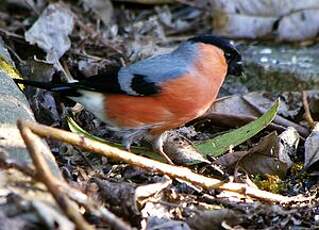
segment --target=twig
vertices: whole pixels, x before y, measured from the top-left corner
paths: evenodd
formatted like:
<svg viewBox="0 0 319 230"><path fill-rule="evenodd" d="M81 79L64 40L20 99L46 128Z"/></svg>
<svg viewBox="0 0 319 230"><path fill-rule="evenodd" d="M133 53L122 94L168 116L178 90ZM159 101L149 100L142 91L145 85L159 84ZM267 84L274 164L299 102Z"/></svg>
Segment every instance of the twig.
<svg viewBox="0 0 319 230"><path fill-rule="evenodd" d="M24 36L11 32L3 28L0 28L0 33L4 34L6 36L14 38L20 39L24 41L25 41L25 40Z"/></svg>
<svg viewBox="0 0 319 230"><path fill-rule="evenodd" d="M87 210L91 213L99 217L104 221L108 223L113 229L120 230L129 230L132 228L111 212L105 208L101 207L87 197L87 195L71 187L66 183L64 181L60 181L55 177L48 171L48 166L46 162L41 160L42 156L42 153L37 153L40 157L40 161L42 161L41 165L45 168L45 175L42 174L28 167L24 167L19 165L12 162L8 162L4 159L0 158L0 168L2 164L2 166L7 168L11 167L15 168L25 174L37 180L41 181L45 180L53 186L60 190L57 194L62 193L66 194L70 199L76 202L81 205ZM23 126L22 124L19 125L21 131L26 129L31 132L32 136L30 137L32 141L36 142L35 141L39 140L38 136L34 139L34 134L28 128ZM35 155L30 152L31 157ZM35 156L38 160L39 156ZM41 173L44 170L40 170Z"/></svg>
<svg viewBox="0 0 319 230"><path fill-rule="evenodd" d="M305 109L304 117L307 122L310 129L313 129L315 125L315 121L313 119L310 111L309 104L307 98L307 93L306 91L302 91L302 96L304 111Z"/></svg>
<svg viewBox="0 0 319 230"><path fill-rule="evenodd" d="M214 189L225 190L247 195L262 200L269 202L288 203L286 202L295 201L296 197L288 197L276 194L250 187L244 184L236 183L226 183L217 179L206 177L192 172L190 169L166 164L133 154L90 139L81 136L77 134L39 124L34 122L26 121L19 121L20 126L28 127L35 133L42 137L51 138L77 146L87 151L94 152L103 156L117 160L123 161L129 164L153 171L165 174L173 178L179 178L190 182L206 189Z"/></svg>
<svg viewBox="0 0 319 230"><path fill-rule="evenodd" d="M64 193L62 193L60 188L61 184L57 178L53 176L41 152L41 142L40 138L36 135L27 127L18 122L18 127L20 131L22 137L27 147L31 157L34 165L36 169L37 178L43 183L44 183L49 191L53 196L60 207L65 213L75 224L77 229L82 230L92 230L95 228L88 224L84 219L77 209L78 209L76 205L72 202L69 199Z"/></svg>
<svg viewBox="0 0 319 230"><path fill-rule="evenodd" d="M130 164L146 169L166 174L174 178L180 178L205 187L206 188L216 188L225 182L216 179L204 177L200 175L193 173L190 169L176 166L171 166L167 164L162 163L140 156L133 154L128 152L87 138L74 133L69 132L53 128L33 122L27 121L19 121L22 125L31 129L35 133L42 137L53 138L61 141L67 143L77 146L90 152L94 152L107 157L117 160L124 161Z"/></svg>

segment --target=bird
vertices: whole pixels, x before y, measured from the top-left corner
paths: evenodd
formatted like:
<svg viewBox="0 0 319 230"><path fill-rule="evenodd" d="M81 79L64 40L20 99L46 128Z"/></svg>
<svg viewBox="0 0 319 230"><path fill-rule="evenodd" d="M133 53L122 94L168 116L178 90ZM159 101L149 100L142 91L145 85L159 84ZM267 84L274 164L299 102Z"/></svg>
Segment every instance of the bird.
<svg viewBox="0 0 319 230"><path fill-rule="evenodd" d="M144 137L148 138L151 142L154 150L163 156L169 164L174 164L163 150L163 144L167 136L167 131L184 125L188 122L204 114L215 100L226 76L231 75L240 76L242 72L242 59L240 53L230 41L224 38L209 34L194 36L184 41L175 49L171 52L150 57L127 66L119 67L108 73L100 73L82 80L63 83L43 82L20 79L14 79L16 83L44 89L57 93L83 105L86 109L94 114L97 118L106 123L110 129L127 133L123 138L122 143L129 152L132 143Z"/></svg>

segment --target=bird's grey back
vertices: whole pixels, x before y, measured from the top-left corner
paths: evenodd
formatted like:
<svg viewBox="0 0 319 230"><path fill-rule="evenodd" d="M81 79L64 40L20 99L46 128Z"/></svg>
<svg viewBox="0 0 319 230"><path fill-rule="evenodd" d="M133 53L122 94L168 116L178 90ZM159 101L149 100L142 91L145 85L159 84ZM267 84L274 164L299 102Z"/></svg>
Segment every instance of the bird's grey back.
<svg viewBox="0 0 319 230"><path fill-rule="evenodd" d="M170 53L156 56L148 58L144 60L138 62L127 67L123 67L119 72L119 82L122 89L133 95L136 93L131 90L131 82L135 75L139 75L144 76L146 81L150 82L159 83L167 81L165 80L173 79L184 74L188 72L194 59L197 54L196 49L197 44L195 44L188 42L184 42L176 49Z"/></svg>

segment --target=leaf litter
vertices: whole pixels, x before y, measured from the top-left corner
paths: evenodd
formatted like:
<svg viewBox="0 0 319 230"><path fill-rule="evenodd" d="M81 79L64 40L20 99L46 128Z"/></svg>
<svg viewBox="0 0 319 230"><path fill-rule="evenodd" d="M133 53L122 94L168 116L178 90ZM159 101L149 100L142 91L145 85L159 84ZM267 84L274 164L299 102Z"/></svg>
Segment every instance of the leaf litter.
<svg viewBox="0 0 319 230"><path fill-rule="evenodd" d="M236 1L229 3L228 8L215 8L211 11L203 10L199 4L197 9L191 1L183 1L166 5L146 6L136 5L135 1L126 2L98 1L83 1L79 4L70 6L66 3L40 4L46 1L27 1L31 3L23 6L25 13L13 13L18 17L10 18L7 10L1 11L0 17L5 18L0 26L0 33L11 49L24 62L16 61L19 71L31 78L46 81L61 77L52 73L63 66L64 71L69 72L76 78L84 78L105 69L128 64L154 54L162 53L172 49L181 41L192 35L211 31L211 16L213 17L216 33L233 37L274 37L283 40L297 40L314 37L315 27L306 32L287 37L291 30L291 23L297 20L297 27L314 20L315 11L307 11L306 6L294 7L277 7L279 3L273 3L274 11L268 16L266 7L260 3L252 5L247 2L240 4ZM177 164L188 165L195 171L211 177L221 176L214 169L218 167L224 179L253 184L272 191L284 194L299 194L306 197L311 195L316 184L316 177L310 177L305 170L313 169L318 157L316 143L316 128L310 133L302 116L304 110L300 92L271 93L267 92L250 92L243 95L234 95L219 99L204 116L188 124L183 131L172 131L170 140L165 147L175 158ZM179 180L168 181L162 176L85 152L68 145L49 141L52 150L55 154L62 172L68 183L85 193L89 194L102 207L110 207L112 211L136 228L157 229L206 229L213 226L227 228L265 228L271 225L278 228L295 227L310 227L319 224L314 220L318 214L317 199L310 199L308 203L291 204L284 206L259 203L248 197L243 196L237 200L229 193L220 194L216 191L206 191ZM91 138L99 136L100 140L115 143L120 141L120 137L107 130L105 126L87 111L73 112L71 103L43 92L27 91L27 95L39 122L71 130ZM197 146L223 136L227 138L220 142L225 144L222 151L209 148L204 155L199 154ZM318 121L318 91L308 91L308 98L311 114ZM262 115L267 112L278 96L281 98L281 106L270 113L268 119L260 121ZM91 213L85 213L86 219L97 227L109 226ZM132 150L153 157L152 152L141 143L137 143ZM17 211L20 205L11 202L8 195L2 197L4 205L13 205ZM245 135L238 128L250 124L249 130L256 130L250 135ZM48 219L42 219L33 215L37 222L52 229ZM215 19L220 13L225 14L229 20L224 24ZM36 209L52 213L55 208L40 205ZM304 12L307 20L303 22L298 19L299 11ZM277 34L273 34L274 24L280 18ZM42 59L47 62L60 65L43 67ZM229 133L233 133L240 141L229 140ZM3 211L5 220L13 220L7 211ZM204 157L212 153L225 154L219 157ZM272 188L280 184L286 185L276 191ZM302 171L298 165L304 162L305 167ZM220 7L223 1L213 1ZM266 15L256 20L256 14ZM231 11L239 6L239 13ZM259 121L261 126L250 126ZM5 7L11 7L13 3L8 2ZM202 199L209 196L213 199ZM18 213L14 216L24 216Z"/></svg>

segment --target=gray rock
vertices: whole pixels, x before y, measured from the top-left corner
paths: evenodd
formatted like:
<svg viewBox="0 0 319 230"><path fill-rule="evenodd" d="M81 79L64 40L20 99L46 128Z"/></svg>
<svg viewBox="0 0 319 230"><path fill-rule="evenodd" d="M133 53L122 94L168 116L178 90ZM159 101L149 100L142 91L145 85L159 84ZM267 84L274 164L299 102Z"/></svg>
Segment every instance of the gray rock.
<svg viewBox="0 0 319 230"><path fill-rule="evenodd" d="M11 59L8 52L4 47L2 40L0 36L0 153L1 157L5 157L19 164L30 164L32 162L24 143L16 126L16 122L18 119L25 120L34 120L34 117L27 100L24 95L11 78L18 76L14 68L14 64ZM42 151L53 174L61 177L59 169L49 148L45 141L43 141Z"/></svg>
<svg viewBox="0 0 319 230"><path fill-rule="evenodd" d="M296 47L285 45L250 45L241 46L241 50L245 69L246 78L240 81L251 90L285 91L295 91L307 89L319 89L319 46L304 47Z"/></svg>

